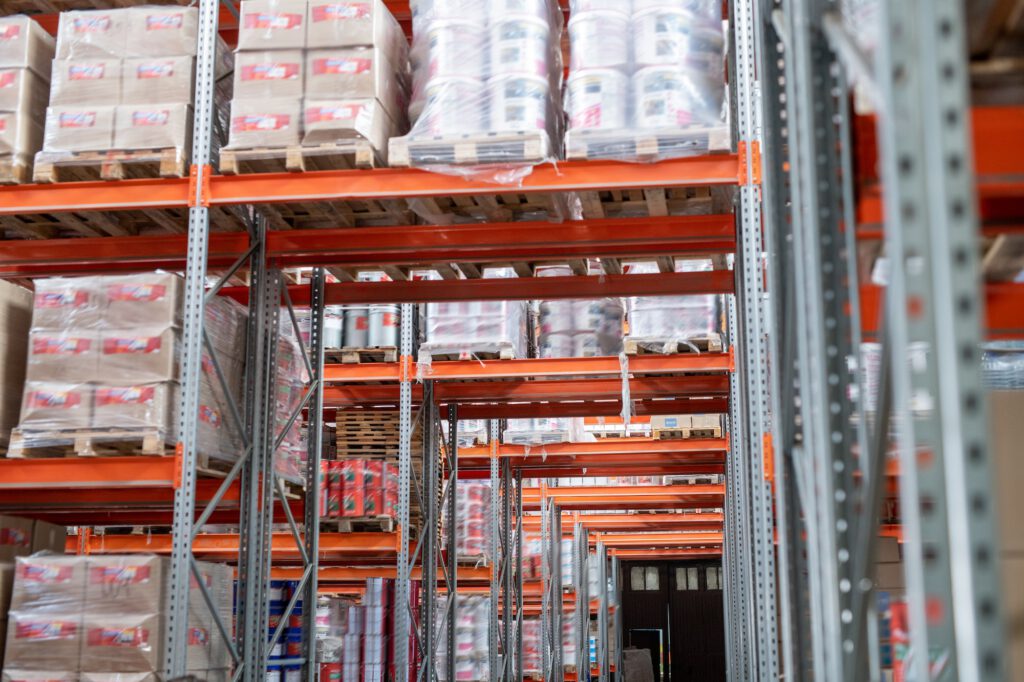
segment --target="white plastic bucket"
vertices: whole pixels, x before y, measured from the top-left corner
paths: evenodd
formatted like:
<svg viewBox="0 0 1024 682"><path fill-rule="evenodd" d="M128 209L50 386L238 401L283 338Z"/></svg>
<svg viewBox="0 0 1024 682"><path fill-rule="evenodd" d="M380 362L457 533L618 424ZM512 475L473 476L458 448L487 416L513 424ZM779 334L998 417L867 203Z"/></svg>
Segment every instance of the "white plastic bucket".
<svg viewBox="0 0 1024 682"><path fill-rule="evenodd" d="M701 117L698 110L699 102L690 92L692 80L681 69L671 66L653 66L638 71L634 78L634 91L635 105L634 109L635 127L642 129L666 129L690 127L698 123Z"/></svg>
<svg viewBox="0 0 1024 682"><path fill-rule="evenodd" d="M628 127L627 107L629 86L629 80L626 75L616 69L589 69L574 72L567 81L569 129L620 129Z"/></svg>
<svg viewBox="0 0 1024 682"><path fill-rule="evenodd" d="M487 17L486 6L478 0L417 0L409 4L415 29L419 28L432 21L438 20L459 19L476 23L482 25L486 23Z"/></svg>
<svg viewBox="0 0 1024 682"><path fill-rule="evenodd" d="M540 76L511 74L491 79L488 84L491 124L491 130L498 132L505 131L546 130L549 93L548 81Z"/></svg>
<svg viewBox="0 0 1024 682"><path fill-rule="evenodd" d="M530 15L548 23L551 18L551 12L548 0L491 0L488 4L490 20L492 24L499 22L505 17L512 15Z"/></svg>
<svg viewBox="0 0 1024 682"><path fill-rule="evenodd" d="M400 316L400 309L398 305L372 305L369 310L369 347L385 347L390 346L397 347L398 343Z"/></svg>
<svg viewBox="0 0 1024 682"><path fill-rule="evenodd" d="M570 38L571 70L606 68L626 68L629 63L630 19L626 13L614 11L598 10L578 13L571 18L568 24Z"/></svg>
<svg viewBox="0 0 1024 682"><path fill-rule="evenodd" d="M639 14L654 9L679 9L694 13L703 21L721 21L721 0L632 0L632 9L634 14Z"/></svg>
<svg viewBox="0 0 1024 682"><path fill-rule="evenodd" d="M557 358L572 357L573 349L573 338L571 333L554 333L541 336L539 342L539 356L543 358Z"/></svg>
<svg viewBox="0 0 1024 682"><path fill-rule="evenodd" d="M338 348L342 347L343 341L344 317L344 312L342 306L326 306L324 313L324 324L323 328L324 344L325 348Z"/></svg>
<svg viewBox="0 0 1024 682"><path fill-rule="evenodd" d="M431 22L426 29L425 44L428 56L427 71L429 79L460 77L482 78L486 72L486 43L487 37L480 24L461 20L440 20Z"/></svg>
<svg viewBox="0 0 1024 682"><path fill-rule="evenodd" d="M596 357L601 355L601 348L597 336L592 333L588 332L586 333L578 334L573 337L573 357Z"/></svg>
<svg viewBox="0 0 1024 682"><path fill-rule="evenodd" d="M425 89L422 108L413 131L413 135L428 135L437 136L481 132L484 128L484 103L487 96L484 84L481 80L466 78L446 78L430 80Z"/></svg>
<svg viewBox="0 0 1024 682"><path fill-rule="evenodd" d="M545 20L529 15L510 15L491 24L490 33L490 73L492 78L513 73L528 73L547 78L549 71L551 40L550 27Z"/></svg>
<svg viewBox="0 0 1024 682"><path fill-rule="evenodd" d="M345 322L344 333L344 342L346 347L363 348L368 346L369 312L369 307L348 306L345 310L344 318Z"/></svg>
<svg viewBox="0 0 1024 682"><path fill-rule="evenodd" d="M571 15L575 15L579 13L600 10L607 10L625 13L630 13L632 9L630 0L571 0L570 4L571 10Z"/></svg>
<svg viewBox="0 0 1024 682"><path fill-rule="evenodd" d="M700 69L708 73L715 67L721 71L722 61L723 38L720 28L709 25L694 14L685 10L659 8L635 14L633 25L635 49L635 61L637 68L654 65L674 65Z"/></svg>

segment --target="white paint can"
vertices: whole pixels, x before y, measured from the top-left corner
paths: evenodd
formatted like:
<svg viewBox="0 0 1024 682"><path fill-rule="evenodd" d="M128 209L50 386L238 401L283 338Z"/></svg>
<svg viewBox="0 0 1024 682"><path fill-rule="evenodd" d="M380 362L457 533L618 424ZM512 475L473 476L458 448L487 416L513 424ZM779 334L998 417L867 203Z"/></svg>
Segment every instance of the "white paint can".
<svg viewBox="0 0 1024 682"><path fill-rule="evenodd" d="M324 313L324 323L323 327L324 345L325 348L338 348L342 347L343 340L344 318L344 311L342 306L326 306Z"/></svg>
<svg viewBox="0 0 1024 682"><path fill-rule="evenodd" d="M692 13L704 21L713 21L720 22L722 18L721 13L721 0L632 0L632 9L634 14L639 14L654 9L669 9L684 10Z"/></svg>
<svg viewBox="0 0 1024 682"><path fill-rule="evenodd" d="M454 135L479 132L485 129L484 111L487 92L482 80L467 78L443 78L431 80L425 87L422 102L422 109L412 132L417 136L427 135L431 136Z"/></svg>
<svg viewBox="0 0 1024 682"><path fill-rule="evenodd" d="M365 306L347 306L344 315L345 322L344 333L344 342L346 347L359 348L364 348L368 346L369 312L369 308Z"/></svg>
<svg viewBox="0 0 1024 682"><path fill-rule="evenodd" d="M634 77L634 110L635 126L640 129L681 129L700 124L707 117L701 109L701 103L698 94L693 92L694 88L693 79L680 68L672 66L652 66L638 71Z"/></svg>
<svg viewBox="0 0 1024 682"><path fill-rule="evenodd" d="M491 79L488 83L491 125L491 130L496 132L546 130L549 94L548 79L530 74L508 74Z"/></svg>
<svg viewBox="0 0 1024 682"><path fill-rule="evenodd" d="M491 24L490 32L490 74L492 78L514 73L518 74L527 73L547 78L550 70L551 31L548 22L531 15L509 15Z"/></svg>
<svg viewBox="0 0 1024 682"><path fill-rule="evenodd" d="M677 65L710 73L715 66L721 71L722 61L723 39L720 27L710 25L691 12L685 10L668 8L656 8L635 15L633 26L635 49L635 61L637 68L654 65Z"/></svg>
<svg viewBox="0 0 1024 682"><path fill-rule="evenodd" d="M398 342L400 319L400 307L396 305L370 305L369 314L369 347L398 347Z"/></svg>
<svg viewBox="0 0 1024 682"><path fill-rule="evenodd" d="M552 17L552 7L547 0L490 0L488 4L490 20L493 25L505 17L512 15L530 15L548 23Z"/></svg>
<svg viewBox="0 0 1024 682"><path fill-rule="evenodd" d="M569 15L573 16L579 13L601 10L608 10L629 14L632 10L632 2L629 0L570 0L570 6L571 10Z"/></svg>
<svg viewBox="0 0 1024 682"><path fill-rule="evenodd" d="M478 0L416 0L409 4L415 29L417 29L435 20L459 19L483 25L487 22L487 7Z"/></svg>
<svg viewBox="0 0 1024 682"><path fill-rule="evenodd" d="M570 41L571 70L603 68L625 68L629 65L630 17L623 12L604 10L596 10L575 14L568 22Z"/></svg>
<svg viewBox="0 0 1024 682"><path fill-rule="evenodd" d="M567 108L570 129L598 129L603 130L628 128L629 127L627 110L629 83L628 77L620 71L613 69L587 69L574 72L567 80Z"/></svg>
<svg viewBox="0 0 1024 682"><path fill-rule="evenodd" d="M427 55L427 79L460 77L475 78L483 78L487 70L486 34L481 25L470 21L460 20L438 20L430 23L426 29L425 48Z"/></svg>

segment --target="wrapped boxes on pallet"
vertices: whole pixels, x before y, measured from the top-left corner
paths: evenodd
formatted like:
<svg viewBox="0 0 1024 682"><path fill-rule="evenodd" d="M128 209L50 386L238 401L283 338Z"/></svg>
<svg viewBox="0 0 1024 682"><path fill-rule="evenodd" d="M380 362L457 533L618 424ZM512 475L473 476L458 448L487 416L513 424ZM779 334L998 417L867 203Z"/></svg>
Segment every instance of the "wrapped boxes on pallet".
<svg viewBox="0 0 1024 682"><path fill-rule="evenodd" d="M326 485L322 485L321 516L327 518L352 517L388 517L394 520L397 516L398 492L398 474L397 465L379 460L345 460L339 461L321 462Z"/></svg>
<svg viewBox="0 0 1024 682"><path fill-rule="evenodd" d="M627 302L629 325L629 340L636 342L664 344L664 352L674 352L679 343L684 345L690 340L719 334L721 329L720 318L720 297L715 295L693 295L688 296L632 297ZM688 272L711 271L713 267L710 260L694 260L690 261L676 261L675 272ZM658 272L658 266L652 263L643 263L630 266L630 274Z"/></svg>
<svg viewBox="0 0 1024 682"><path fill-rule="evenodd" d="M0 286L0 358L4 359L0 367L0 384L4 391L3 398L0 402L0 446L7 447L11 430L17 423L20 407L20 397L24 388L28 339L32 316L32 293L27 289L4 281Z"/></svg>
<svg viewBox="0 0 1024 682"><path fill-rule="evenodd" d="M457 558L462 561L486 563L492 555L490 544L489 523L491 504L491 484L465 481L459 481L456 490L456 522L455 537ZM443 529L446 537L449 531L447 516L445 516Z"/></svg>
<svg viewBox="0 0 1024 682"><path fill-rule="evenodd" d="M124 679L124 675L154 680L163 675L169 559L148 555L104 556L56 556L41 554L17 558L6 648L4 679L34 679L40 672L59 671L46 679ZM187 656L189 670L205 678L207 671L225 672L232 666L229 649L195 583L192 588ZM232 621L232 572L228 566L199 562L199 572L219 618L230 633Z"/></svg>
<svg viewBox="0 0 1024 682"><path fill-rule="evenodd" d="M724 41L720 1L716 0L670 0L629 3L595 3L588 0L572 0L572 17L568 24L571 61L566 91L569 126L566 138L567 158L605 158L649 161L701 153L728 146L729 139L724 110Z"/></svg>
<svg viewBox="0 0 1024 682"><path fill-rule="evenodd" d="M39 24L27 16L18 15L0 18L0 183L14 183L27 182L31 176L32 159L43 145L44 119L55 42Z"/></svg>
<svg viewBox="0 0 1024 682"><path fill-rule="evenodd" d="M458 595L455 602L454 617L455 641L456 651L451 653L455 661L455 680L448 680L448 671L446 663L448 659L447 638L442 636L438 642L437 671L438 678L447 682L465 681L474 682L489 679L489 661L488 657L490 602L487 596L474 596ZM435 620L438 629L445 620L445 615L448 611L448 597L440 597L437 604Z"/></svg>
<svg viewBox="0 0 1024 682"><path fill-rule="evenodd" d="M382 2L340 3L335 0L244 0L241 6L242 23L239 34L228 155L222 162L225 172L239 172L239 163L284 158L288 164L301 163L306 156L316 157L355 155L357 165L385 158L389 137L404 130L408 83L408 49L402 30ZM294 146L291 159L281 150Z"/></svg>

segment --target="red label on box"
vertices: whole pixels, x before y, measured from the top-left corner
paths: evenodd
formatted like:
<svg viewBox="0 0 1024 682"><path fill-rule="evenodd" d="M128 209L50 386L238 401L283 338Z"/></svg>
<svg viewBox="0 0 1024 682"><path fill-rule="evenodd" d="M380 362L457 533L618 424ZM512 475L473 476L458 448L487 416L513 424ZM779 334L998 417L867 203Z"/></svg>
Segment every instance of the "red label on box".
<svg viewBox="0 0 1024 682"><path fill-rule="evenodd" d="M87 633L87 642L89 646L132 647L137 649L148 646L149 634L148 629L140 627L122 628L100 628L91 628Z"/></svg>
<svg viewBox="0 0 1024 682"><path fill-rule="evenodd" d="M112 565L95 567L90 572L90 584L102 584L106 585L115 584L138 584L149 580L151 576L151 567L147 565L135 566L125 566Z"/></svg>
<svg viewBox="0 0 1024 682"><path fill-rule="evenodd" d="M371 6L367 3L332 3L313 7L312 18L314 22L333 21L360 19L365 19L371 16Z"/></svg>
<svg viewBox="0 0 1024 682"><path fill-rule="evenodd" d="M94 127L96 120L96 112L75 112L73 113L61 113L59 117L59 127L64 128L81 128Z"/></svg>
<svg viewBox="0 0 1024 682"><path fill-rule="evenodd" d="M79 33L91 33L108 31L112 26L112 21L109 15L99 15L93 12L91 12L74 17L72 21L72 31Z"/></svg>
<svg viewBox="0 0 1024 682"><path fill-rule="evenodd" d="M146 284L131 284L129 285L114 285L107 288L107 295L109 300L115 301L150 302L159 300L165 297L167 293L167 289L165 285Z"/></svg>
<svg viewBox="0 0 1024 682"><path fill-rule="evenodd" d="M287 128L290 124L290 116L286 114L254 114L234 117L232 123L232 129L237 132L249 132L258 131L279 130Z"/></svg>
<svg viewBox="0 0 1024 682"><path fill-rule="evenodd" d="M68 66L68 78L73 81L88 80L96 80L103 79L105 75L105 63L89 64L73 63Z"/></svg>
<svg viewBox="0 0 1024 682"><path fill-rule="evenodd" d="M190 588L195 589L199 589L199 584L196 579L195 574L190 572ZM213 582L210 574L202 574L204 584L207 588L212 587Z"/></svg>
<svg viewBox="0 0 1024 682"><path fill-rule="evenodd" d="M169 78L174 76L174 66L173 62L148 62L137 66L136 75L137 79L142 80L146 79Z"/></svg>
<svg viewBox="0 0 1024 682"><path fill-rule="evenodd" d="M264 63L248 65L241 69L241 79L244 81L280 81L296 79L299 74L299 64L293 63L267 62L269 63Z"/></svg>
<svg viewBox="0 0 1024 682"><path fill-rule="evenodd" d="M73 567L66 565L36 564L25 561L19 563L19 570L18 575L21 579L26 581L50 584L66 583L70 581L73 575Z"/></svg>
<svg viewBox="0 0 1024 682"><path fill-rule="evenodd" d="M30 407L34 409L47 408L73 408L81 405L81 393L74 391L49 391L37 390L29 393L27 400Z"/></svg>
<svg viewBox="0 0 1024 682"><path fill-rule="evenodd" d="M30 547L31 541L29 534L23 530L18 528L0 528L0 545L5 546L26 547Z"/></svg>
<svg viewBox="0 0 1024 682"><path fill-rule="evenodd" d="M36 308L55 308L67 306L80 307L88 305L89 301L88 292L81 290L66 290L68 291L37 293L34 302Z"/></svg>
<svg viewBox="0 0 1024 682"><path fill-rule="evenodd" d="M15 85L17 81L17 75L16 71L5 71L0 74L0 87L6 88Z"/></svg>
<svg viewBox="0 0 1024 682"><path fill-rule="evenodd" d="M167 14L147 15L145 22L146 30L156 30L179 29L183 26L183 15L179 13L174 14Z"/></svg>
<svg viewBox="0 0 1024 682"><path fill-rule="evenodd" d="M219 412L208 405L200 405L199 414L200 420L218 428L222 425L222 420Z"/></svg>
<svg viewBox="0 0 1024 682"><path fill-rule="evenodd" d="M302 25L302 14L286 13L251 13L245 15L244 22L245 29L279 29L290 30Z"/></svg>
<svg viewBox="0 0 1024 682"><path fill-rule="evenodd" d="M6 26L0 27L0 40L14 40L19 38L20 34L20 26L12 24Z"/></svg>
<svg viewBox="0 0 1024 682"><path fill-rule="evenodd" d="M69 354L78 355L89 351L91 347L91 339L86 339L59 337L35 337L33 340L33 354L40 355L46 355Z"/></svg>
<svg viewBox="0 0 1024 682"><path fill-rule="evenodd" d="M19 621L14 632L17 639L52 640L73 639L77 632L77 623L73 621L65 621L48 619L37 621Z"/></svg>
<svg viewBox="0 0 1024 682"><path fill-rule="evenodd" d="M353 75L368 72L372 69L372 59L362 58L322 58L314 60L314 75L334 74Z"/></svg>
<svg viewBox="0 0 1024 682"><path fill-rule="evenodd" d="M208 646L210 643L210 638L209 633L206 629L194 627L190 627L188 630L188 646Z"/></svg>
<svg viewBox="0 0 1024 682"><path fill-rule="evenodd" d="M0 117L0 133L6 132L7 126L7 118L5 117Z"/></svg>
<svg viewBox="0 0 1024 682"><path fill-rule="evenodd" d="M349 105L340 107L331 107L317 106L306 108L305 119L307 124L322 122L354 119L362 109L362 105ZM362 329L367 329L368 318L361 317L357 319L357 328Z"/></svg>
<svg viewBox="0 0 1024 682"><path fill-rule="evenodd" d="M120 354L154 353L160 351L162 346L162 340L160 336L154 337L132 337L104 339L102 352L107 355Z"/></svg>
<svg viewBox="0 0 1024 682"><path fill-rule="evenodd" d="M168 124L170 113L168 110L145 110L141 111L132 111L132 125L136 127L149 127L164 126Z"/></svg>

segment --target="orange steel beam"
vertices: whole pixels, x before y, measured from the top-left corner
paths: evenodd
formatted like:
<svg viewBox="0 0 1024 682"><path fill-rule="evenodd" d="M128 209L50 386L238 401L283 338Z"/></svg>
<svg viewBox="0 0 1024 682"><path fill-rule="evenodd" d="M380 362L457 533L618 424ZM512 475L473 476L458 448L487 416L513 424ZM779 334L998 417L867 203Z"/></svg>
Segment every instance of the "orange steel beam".
<svg viewBox="0 0 1024 682"><path fill-rule="evenodd" d="M599 376L620 376L623 368L619 357L591 357L587 358L562 358L544 359L439 361L419 366L418 372L424 379L441 380L496 378L523 378ZM673 374L695 372L729 372L732 364L729 353L681 353L665 355L640 355L628 357L628 368L631 375L654 374ZM364 364L333 364L325 366L324 379L327 383L372 381L376 382L399 381L401 367L396 363L368 363Z"/></svg>
<svg viewBox="0 0 1024 682"><path fill-rule="evenodd" d="M562 479L566 478L595 477L684 475L712 475L725 473L725 463L708 464L676 463L648 460L607 466L579 465L573 466L530 461L512 464L514 470L523 471L525 476L537 478ZM477 461L473 461L466 469L460 462L459 480L486 480L490 478L489 469Z"/></svg>
<svg viewBox="0 0 1024 682"><path fill-rule="evenodd" d="M395 565L385 566L324 566L318 572L318 581L335 584L352 583L364 583L367 578L379 578L392 579L396 577L397 571ZM486 567L459 566L458 577L460 585L465 582L478 583L488 583L490 579L490 569ZM277 580L297 580L301 578L304 569L297 567L272 567L271 572L271 578ZM420 566L412 568L412 580L420 579L422 571Z"/></svg>
<svg viewBox="0 0 1024 682"><path fill-rule="evenodd" d="M721 530L725 515L717 512L709 513L669 513L647 514L580 514L562 513L562 529L571 534L573 523L577 520L590 530L599 532L622 531L692 530L699 531ZM523 528L528 532L537 533L541 532L541 516L523 516Z"/></svg>
<svg viewBox="0 0 1024 682"><path fill-rule="evenodd" d="M498 444L497 456L512 458L592 455L599 456L626 455L669 455L683 453L698 455L717 453L724 456L729 447L727 439L723 438L687 439L683 440L665 440L648 438L602 440L580 443L555 443L542 446L529 446L509 444ZM463 457L490 456L491 450L489 445L459 448L460 462Z"/></svg>
<svg viewBox="0 0 1024 682"><path fill-rule="evenodd" d="M720 545L723 541L723 532L684 532L608 533L602 533L596 536L593 544L600 541L610 548L661 548L686 547L708 545Z"/></svg>
<svg viewBox="0 0 1024 682"><path fill-rule="evenodd" d="M608 552L613 556L627 560L634 560L655 561L660 559L671 560L702 559L720 558L722 554L721 548L682 549L678 548L653 548L635 549L613 548Z"/></svg>
<svg viewBox="0 0 1024 682"><path fill-rule="evenodd" d="M337 560L356 555L388 555L398 553L399 533L370 532L366 533L320 533L321 560ZM168 534L154 535L93 535L87 539L87 553L98 554L117 554L140 553L170 554L173 537ZM193 544L193 551L197 556L216 557L230 560L237 558L239 549L239 536L235 534L199 534ZM291 533L274 533L272 537L272 551L275 559L291 558L297 560L301 556Z"/></svg>
<svg viewBox="0 0 1024 682"><path fill-rule="evenodd" d="M712 508L723 507L725 486L717 483L700 485L638 486L614 486L548 487L546 496L564 510L587 510L620 509L642 510L657 509ZM542 497L540 488L523 488L522 495L524 510L539 511Z"/></svg>
<svg viewBox="0 0 1024 682"><path fill-rule="evenodd" d="M515 418L550 417L589 417L618 415L622 413L621 401L617 400L592 400L585 402L483 405L460 405L459 410L460 419ZM633 409L637 415L659 415L725 413L728 409L728 398L694 398L638 400L634 396ZM442 413L446 415L446 409L442 407Z"/></svg>
<svg viewBox="0 0 1024 682"><path fill-rule="evenodd" d="M1005 339L1024 339L1024 283L990 283L985 287L986 303L985 307L987 327L987 337L992 340ZM884 288L876 286L863 286L861 290L861 304L864 333L869 336L877 335L879 321L884 302Z"/></svg>

